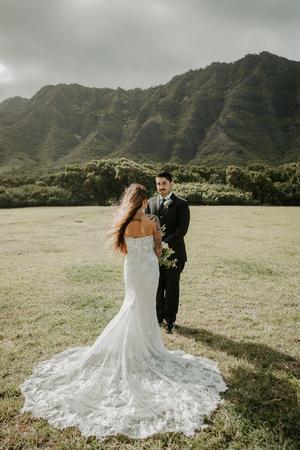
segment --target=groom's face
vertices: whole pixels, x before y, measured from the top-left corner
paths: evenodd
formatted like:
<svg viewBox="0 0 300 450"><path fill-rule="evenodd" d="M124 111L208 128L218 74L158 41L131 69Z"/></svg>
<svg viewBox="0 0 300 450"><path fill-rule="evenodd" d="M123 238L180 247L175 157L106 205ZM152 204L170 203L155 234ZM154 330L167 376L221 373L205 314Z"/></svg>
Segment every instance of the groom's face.
<svg viewBox="0 0 300 450"><path fill-rule="evenodd" d="M164 197L168 195L172 188L172 182L170 182L167 178L163 177L158 177L157 176L156 181L157 192L160 194Z"/></svg>

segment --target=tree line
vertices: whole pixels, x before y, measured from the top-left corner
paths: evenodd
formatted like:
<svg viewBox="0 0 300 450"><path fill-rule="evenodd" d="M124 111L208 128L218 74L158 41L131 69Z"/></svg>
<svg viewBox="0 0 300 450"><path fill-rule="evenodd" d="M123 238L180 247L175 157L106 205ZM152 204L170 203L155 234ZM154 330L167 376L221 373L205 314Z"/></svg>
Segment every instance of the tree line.
<svg viewBox="0 0 300 450"><path fill-rule="evenodd" d="M240 167L236 165L230 165L225 168L219 168L196 165L181 165L173 163L157 164L146 163L140 164L125 158L118 159L94 160L81 165L77 164L70 165L60 170L37 175L28 175L24 174L0 176L0 208L32 206L110 205L117 203L125 187L134 182L144 184L148 191L149 197L155 193L155 176L161 170L168 170L172 172L174 178L176 194L187 199L191 205L300 205L300 164L296 163L284 164L276 167L259 164L253 164L246 167Z"/></svg>

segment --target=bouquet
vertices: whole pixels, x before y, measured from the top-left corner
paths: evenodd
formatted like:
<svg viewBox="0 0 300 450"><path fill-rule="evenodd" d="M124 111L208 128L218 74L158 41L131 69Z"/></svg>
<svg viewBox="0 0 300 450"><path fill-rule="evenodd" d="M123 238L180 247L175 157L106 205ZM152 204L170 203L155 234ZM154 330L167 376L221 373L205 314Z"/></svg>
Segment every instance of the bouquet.
<svg viewBox="0 0 300 450"><path fill-rule="evenodd" d="M163 242L162 247L162 253L160 257L159 258L159 264L160 266L164 266L166 268L174 267L174 268L178 267L176 265L177 259L170 259L170 257L174 252L175 254L174 250L170 249L168 244Z"/></svg>
<svg viewBox="0 0 300 450"><path fill-rule="evenodd" d="M175 253L175 251L169 247L168 243L163 242L162 245L162 253L160 257L159 258L159 265L164 267L168 269L172 267L176 268L177 267L176 263L177 261L176 257L175 259L170 259L171 255ZM161 228L161 235L164 236L165 232L165 226L164 224Z"/></svg>

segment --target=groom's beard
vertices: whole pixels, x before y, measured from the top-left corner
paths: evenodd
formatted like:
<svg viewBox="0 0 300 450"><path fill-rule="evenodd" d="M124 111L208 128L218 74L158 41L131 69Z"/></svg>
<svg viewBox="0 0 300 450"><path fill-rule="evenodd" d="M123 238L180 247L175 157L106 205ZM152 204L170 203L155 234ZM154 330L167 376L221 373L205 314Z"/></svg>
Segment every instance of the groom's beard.
<svg viewBox="0 0 300 450"><path fill-rule="evenodd" d="M167 190L159 190L158 193L164 197L166 197L169 193L171 191L167 192L165 191Z"/></svg>

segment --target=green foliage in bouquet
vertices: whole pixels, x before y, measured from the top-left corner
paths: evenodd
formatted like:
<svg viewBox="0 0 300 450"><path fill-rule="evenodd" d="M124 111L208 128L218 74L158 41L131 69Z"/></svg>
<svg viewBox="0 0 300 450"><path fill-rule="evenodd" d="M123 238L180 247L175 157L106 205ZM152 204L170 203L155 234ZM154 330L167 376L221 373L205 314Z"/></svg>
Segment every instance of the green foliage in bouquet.
<svg viewBox="0 0 300 450"><path fill-rule="evenodd" d="M168 269L172 267L177 268L176 261L177 263L177 258L171 259L172 254L176 252L172 249L171 249L167 243L163 242L162 245L162 253L159 259L159 265L164 267ZM165 234L165 226L164 224L161 228L161 232L162 238Z"/></svg>
<svg viewBox="0 0 300 450"><path fill-rule="evenodd" d="M171 259L172 254L173 254L176 252L170 248L168 244L163 242L162 247L162 253L159 259L159 265L162 266L163 266L168 269L169 268L173 267L175 268L177 267L176 263L177 261L176 257L175 259Z"/></svg>

